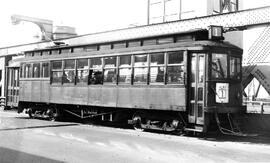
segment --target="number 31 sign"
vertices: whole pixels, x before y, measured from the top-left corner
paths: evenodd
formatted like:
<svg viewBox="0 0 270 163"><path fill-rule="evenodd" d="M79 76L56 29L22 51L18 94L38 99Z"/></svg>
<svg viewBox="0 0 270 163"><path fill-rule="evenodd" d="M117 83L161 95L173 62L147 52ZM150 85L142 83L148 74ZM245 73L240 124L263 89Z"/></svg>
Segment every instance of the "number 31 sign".
<svg viewBox="0 0 270 163"><path fill-rule="evenodd" d="M228 103L229 101L229 84L227 83L216 83L216 102L219 103Z"/></svg>

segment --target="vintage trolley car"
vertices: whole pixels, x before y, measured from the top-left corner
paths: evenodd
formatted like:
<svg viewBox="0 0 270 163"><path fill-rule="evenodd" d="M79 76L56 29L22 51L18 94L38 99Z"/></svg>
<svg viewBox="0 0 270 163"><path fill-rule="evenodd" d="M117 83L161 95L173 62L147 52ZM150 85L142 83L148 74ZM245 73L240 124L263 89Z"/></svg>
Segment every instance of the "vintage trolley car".
<svg viewBox="0 0 270 163"><path fill-rule="evenodd" d="M156 129L170 131L187 131L206 132L212 124L216 123L215 116L224 117L228 114L240 113L246 111L242 104L241 69L242 49L221 40L223 36L216 38L210 34L207 30L195 30L187 32L132 39L83 45L63 45L34 50L25 52L25 58L20 61L19 98L19 112L25 109L30 116L46 116L54 120L69 114L83 118L100 117L99 120L116 121L123 121L132 123L135 129Z"/></svg>

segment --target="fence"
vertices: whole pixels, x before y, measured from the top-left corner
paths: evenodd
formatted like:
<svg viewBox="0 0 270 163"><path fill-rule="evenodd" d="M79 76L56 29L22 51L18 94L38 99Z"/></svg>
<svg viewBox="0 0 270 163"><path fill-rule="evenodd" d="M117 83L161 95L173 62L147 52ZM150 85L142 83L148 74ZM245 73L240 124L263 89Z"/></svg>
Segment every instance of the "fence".
<svg viewBox="0 0 270 163"><path fill-rule="evenodd" d="M268 114L270 114L270 102L262 101L244 101L244 105L247 105L247 112L252 113Z"/></svg>

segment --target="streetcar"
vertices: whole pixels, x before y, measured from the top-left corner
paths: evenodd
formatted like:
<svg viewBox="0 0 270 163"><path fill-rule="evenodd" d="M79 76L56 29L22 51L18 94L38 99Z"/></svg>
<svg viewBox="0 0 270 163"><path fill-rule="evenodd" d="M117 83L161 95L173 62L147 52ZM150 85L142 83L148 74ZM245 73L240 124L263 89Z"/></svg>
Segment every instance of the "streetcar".
<svg viewBox="0 0 270 163"><path fill-rule="evenodd" d="M198 29L187 32L168 34L107 42L100 42L92 44L70 45L61 45L28 51L24 52L26 58L20 59L19 92L14 93L19 96L17 102L19 112L25 111L31 117L47 117L52 120L63 118L67 115L71 115L82 118L92 118L104 121L115 121L132 124L136 130L159 130L168 131L205 133L221 123L225 118L232 119L227 115L235 115L244 113L246 109L242 104L241 69L243 49L222 40L222 29L214 29L210 30ZM6 100L14 99L11 97Z"/></svg>

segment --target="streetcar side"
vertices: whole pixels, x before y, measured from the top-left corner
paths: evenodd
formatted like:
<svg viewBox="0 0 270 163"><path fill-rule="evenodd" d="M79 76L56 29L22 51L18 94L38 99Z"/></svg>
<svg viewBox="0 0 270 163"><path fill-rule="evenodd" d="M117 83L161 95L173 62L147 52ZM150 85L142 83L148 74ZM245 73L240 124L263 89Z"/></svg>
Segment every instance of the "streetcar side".
<svg viewBox="0 0 270 163"><path fill-rule="evenodd" d="M54 120L67 113L82 118L100 117L101 120L128 120L137 129L156 129L170 131L184 131L206 132L218 116L229 113L238 113L243 112L241 92L241 68L242 50L232 45L218 41L207 40L209 34L202 30L202 33L196 33L142 39L96 45L69 46L49 48L26 52L27 59L21 63L20 94L19 111L26 109L30 116L39 115L48 117Z"/></svg>

